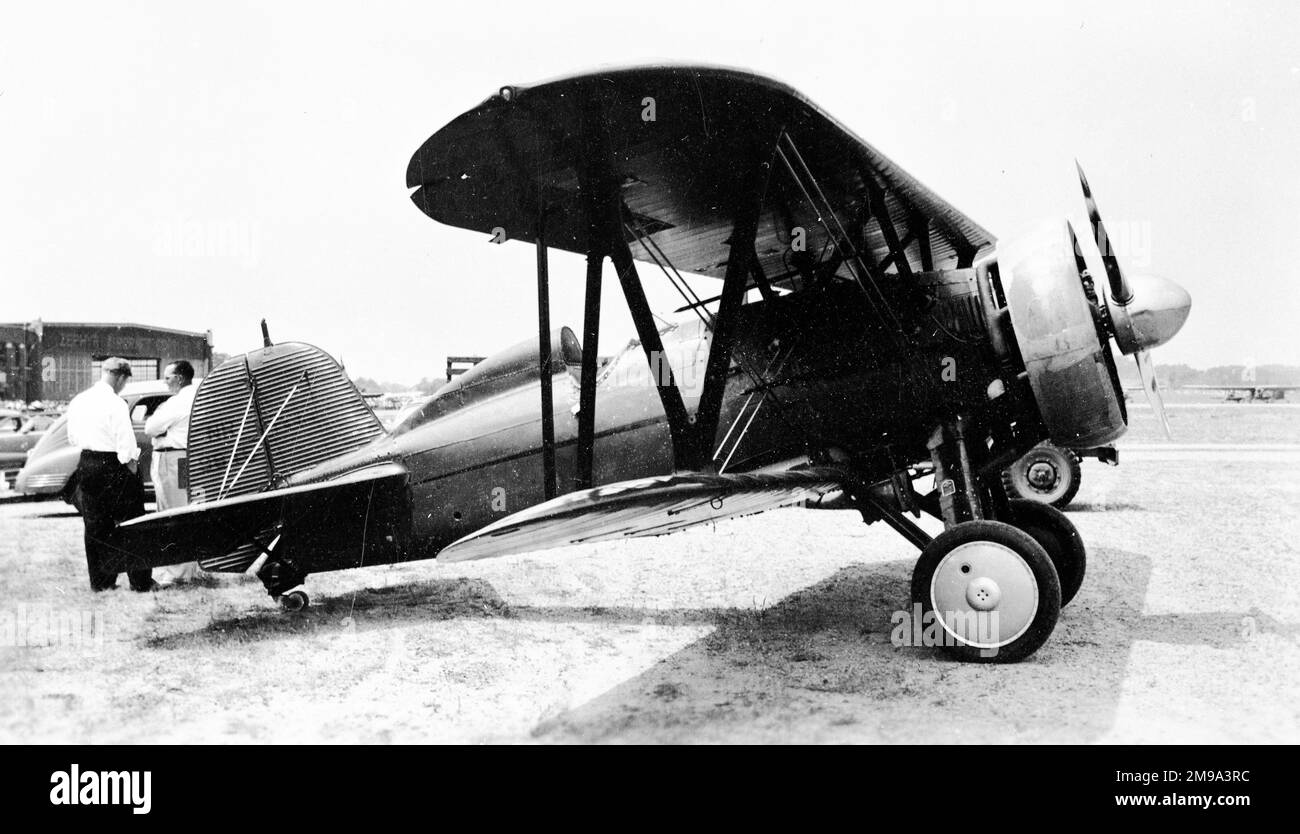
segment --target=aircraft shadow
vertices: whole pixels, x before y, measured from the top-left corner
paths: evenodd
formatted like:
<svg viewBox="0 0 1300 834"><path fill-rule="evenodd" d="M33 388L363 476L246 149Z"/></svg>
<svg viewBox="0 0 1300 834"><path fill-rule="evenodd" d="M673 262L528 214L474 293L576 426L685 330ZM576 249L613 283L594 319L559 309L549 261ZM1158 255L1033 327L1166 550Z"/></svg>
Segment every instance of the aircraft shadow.
<svg viewBox="0 0 1300 834"><path fill-rule="evenodd" d="M331 629L336 632L346 619L359 632L388 629L397 626L460 618L511 617L509 606L486 580L451 578L359 590L331 596L311 592L312 602L308 609L291 615L272 605L231 616L214 617L200 629L174 633L146 640L148 646L161 649L191 647L197 643L224 646L235 640L246 642Z"/></svg>
<svg viewBox="0 0 1300 834"><path fill-rule="evenodd" d="M1078 597L1066 608L1051 640L1030 659L1019 664L985 665L953 662L938 648L895 647L890 639L893 613L907 593L911 561L849 567L761 612L733 612L719 618L716 630L638 676L580 706L536 725L533 737L547 742L920 742L1095 741L1114 727L1134 641L1148 641L1227 648L1241 646L1248 630L1279 633L1296 640L1296 630L1255 611L1144 616L1142 610L1152 565L1146 555L1101 548L1090 555L1090 575Z"/></svg>
<svg viewBox="0 0 1300 834"><path fill-rule="evenodd" d="M1107 502L1073 502L1068 506L1067 514L1078 512L1109 512L1122 510L1127 511L1142 511L1148 509L1145 505L1129 502L1121 502L1109 501Z"/></svg>
<svg viewBox="0 0 1300 834"><path fill-rule="evenodd" d="M14 503L25 504L24 511L19 514L18 518L39 520L46 519L79 518L81 514L70 506L62 502L55 503L40 500L20 501Z"/></svg>
<svg viewBox="0 0 1300 834"><path fill-rule="evenodd" d="M1142 615L1151 568L1149 557L1123 550L1099 549L1090 554L1090 575L1077 599L1066 608L1052 638L1035 656L1020 664L982 665L954 662L938 648L893 645L894 613L906 605L912 560L848 566L766 608L673 608L534 606L508 604L486 580L460 577L423 581L319 597L307 611L289 617L275 607L213 620L200 629L148 640L155 649L191 647L197 642L219 645L338 630L343 621L360 632L424 625L437 620L480 618L559 623L709 627L711 631L635 677L574 708L536 724L532 736L545 742L804 741L897 742L1092 741L1113 728L1134 641L1231 648L1242 644L1245 618L1254 632L1275 632L1297 640L1297 630L1258 612Z"/></svg>
<svg viewBox="0 0 1300 834"><path fill-rule="evenodd" d="M540 622L670 626L701 625L748 631L759 627L777 634L856 626L848 620L863 603L857 599L852 606L837 604L824 608L815 605L809 610L792 606L792 601L820 595L819 586L795 592L780 605L762 609L727 607L673 608L646 608L627 606L537 606L509 604L487 580L460 577L411 582L376 588L366 588L329 596L312 591L312 605L304 611L290 615L273 606L212 618L201 628L152 638L145 642L151 647L164 649L195 645L195 641L223 645L234 639L244 642L336 628L346 618L352 618L352 627L361 632L424 624L433 621L472 618L498 618ZM906 569L882 584L878 597L869 606L885 610L899 593L907 594Z"/></svg>

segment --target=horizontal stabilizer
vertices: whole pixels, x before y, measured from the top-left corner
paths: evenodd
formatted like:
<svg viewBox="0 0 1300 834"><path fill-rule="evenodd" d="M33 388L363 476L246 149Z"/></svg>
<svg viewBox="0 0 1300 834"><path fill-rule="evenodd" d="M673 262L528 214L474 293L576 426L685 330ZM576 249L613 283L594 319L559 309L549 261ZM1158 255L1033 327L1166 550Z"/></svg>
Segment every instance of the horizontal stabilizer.
<svg viewBox="0 0 1300 834"><path fill-rule="evenodd" d="M456 541L437 554L440 561L461 561L547 549L574 544L667 534L705 522L753 514L801 502L841 488L843 474L834 469L811 469L761 474L677 474L620 482L568 494L509 516Z"/></svg>
<svg viewBox="0 0 1300 834"><path fill-rule="evenodd" d="M218 560L235 553L247 553L249 565L261 551L255 545L266 546L281 529L305 530L327 529L340 542L348 537L347 523L357 520L357 507L368 516L370 500L380 491L387 497L389 486L403 487L408 473L404 466L391 462L356 471L332 480L228 498L153 513L124 522L118 529L115 556L106 567L116 572L195 561ZM368 525L378 530L380 525L373 521ZM236 564L223 569L240 569Z"/></svg>

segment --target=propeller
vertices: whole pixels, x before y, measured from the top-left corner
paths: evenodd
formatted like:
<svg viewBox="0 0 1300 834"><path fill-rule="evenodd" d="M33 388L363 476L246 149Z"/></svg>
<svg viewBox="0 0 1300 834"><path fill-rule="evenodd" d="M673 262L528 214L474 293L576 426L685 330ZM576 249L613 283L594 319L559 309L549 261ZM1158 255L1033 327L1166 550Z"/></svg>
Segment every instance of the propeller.
<svg viewBox="0 0 1300 834"><path fill-rule="evenodd" d="M1159 391L1156 374L1150 351L1139 351L1135 356L1139 377L1148 401L1159 418L1163 431L1167 439L1173 440L1171 429L1164 408L1162 396Z"/></svg>
<svg viewBox="0 0 1300 834"><path fill-rule="evenodd" d="M1096 203L1080 163L1076 159L1076 165L1090 222L1098 248L1102 258L1110 288L1110 296L1120 305L1128 304L1133 299L1133 294L1122 274L1117 258L1109 244L1109 240Z"/></svg>
<svg viewBox="0 0 1300 834"><path fill-rule="evenodd" d="M1168 341L1181 329L1190 311L1191 299L1186 290L1173 281L1150 275L1137 275L1130 279L1126 278L1112 249L1096 203L1082 168L1076 159L1076 165L1094 238L1106 271L1107 289L1105 303L1110 325L1110 334L1124 355L1134 355L1142 385L1148 401L1158 417L1166 438L1173 439L1161 396L1150 350Z"/></svg>

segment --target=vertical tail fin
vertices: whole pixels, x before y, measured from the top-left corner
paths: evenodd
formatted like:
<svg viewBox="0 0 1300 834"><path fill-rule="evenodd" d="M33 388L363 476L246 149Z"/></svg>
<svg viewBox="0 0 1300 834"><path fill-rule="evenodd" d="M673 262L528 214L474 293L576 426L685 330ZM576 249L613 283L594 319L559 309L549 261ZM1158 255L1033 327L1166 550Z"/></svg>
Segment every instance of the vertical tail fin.
<svg viewBox="0 0 1300 834"><path fill-rule="evenodd" d="M189 491L192 504L259 491L285 477L365 445L383 433L382 425L339 365L327 353L311 345L290 342L271 346L229 359L207 377L196 393L189 428Z"/></svg>

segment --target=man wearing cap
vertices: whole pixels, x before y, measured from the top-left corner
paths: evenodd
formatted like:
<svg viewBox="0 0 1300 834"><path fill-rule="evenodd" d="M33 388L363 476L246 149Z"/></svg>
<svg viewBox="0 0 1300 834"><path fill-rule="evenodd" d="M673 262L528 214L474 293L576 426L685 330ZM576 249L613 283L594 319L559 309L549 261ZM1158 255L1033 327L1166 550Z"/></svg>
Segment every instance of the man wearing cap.
<svg viewBox="0 0 1300 834"><path fill-rule="evenodd" d="M77 471L79 501L84 523L84 540L90 583L94 592L116 588L117 574L104 568L108 559L115 555L116 523L144 514L143 491L137 473L139 451L126 402L118 395L132 374L129 361L111 356L103 362L101 381L73 398L66 411L69 442L82 450ZM128 572L130 587L136 591L149 591L155 588L150 568Z"/></svg>
<svg viewBox="0 0 1300 834"><path fill-rule="evenodd" d="M181 483L180 471L186 456L189 419L196 389L193 383L194 369L187 360L179 360L168 365L163 374L172 396L160 405L146 421L145 431L152 439L152 454L151 475L159 511L184 506L188 503L187 490ZM159 577L162 584L190 581L201 575L196 561L162 568Z"/></svg>

